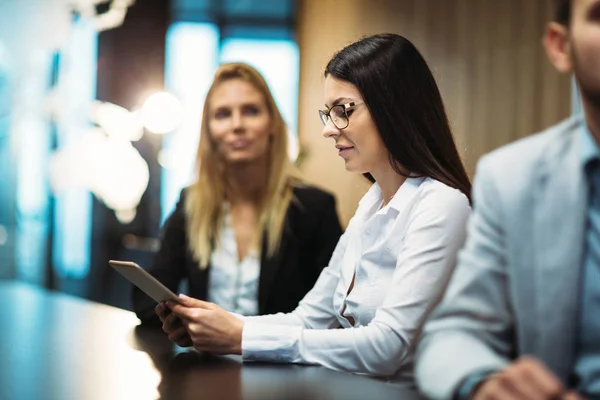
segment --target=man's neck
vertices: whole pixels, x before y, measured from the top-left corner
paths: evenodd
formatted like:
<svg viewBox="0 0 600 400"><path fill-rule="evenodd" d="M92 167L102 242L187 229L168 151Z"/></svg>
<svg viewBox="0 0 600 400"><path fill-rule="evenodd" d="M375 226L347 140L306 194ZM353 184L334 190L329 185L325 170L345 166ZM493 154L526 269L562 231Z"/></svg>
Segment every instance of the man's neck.
<svg viewBox="0 0 600 400"><path fill-rule="evenodd" d="M582 104L587 125L597 145L600 146L600 108L589 102L583 99Z"/></svg>

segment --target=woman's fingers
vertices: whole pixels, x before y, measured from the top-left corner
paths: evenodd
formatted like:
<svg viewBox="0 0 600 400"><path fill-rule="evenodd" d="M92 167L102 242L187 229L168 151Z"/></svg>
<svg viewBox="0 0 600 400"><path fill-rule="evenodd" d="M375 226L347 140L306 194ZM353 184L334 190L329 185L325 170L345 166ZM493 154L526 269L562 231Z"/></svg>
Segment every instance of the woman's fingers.
<svg viewBox="0 0 600 400"><path fill-rule="evenodd" d="M182 321L176 314L172 313L165 318L164 323L165 324L171 327L171 329L174 329L179 327L182 326Z"/></svg>
<svg viewBox="0 0 600 400"><path fill-rule="evenodd" d="M165 318L171 314L171 310L167 306L166 302L160 302L155 308L155 312L158 316L163 323L165 319Z"/></svg>
<svg viewBox="0 0 600 400"><path fill-rule="evenodd" d="M184 329L186 328L183 324L180 318L176 315L172 313L165 317L162 321L163 323L162 328L165 333L169 334L183 327Z"/></svg>
<svg viewBox="0 0 600 400"><path fill-rule="evenodd" d="M186 336L182 338L175 341L176 344L181 347L189 347L193 346L193 343L190 337L188 336Z"/></svg>
<svg viewBox="0 0 600 400"><path fill-rule="evenodd" d="M242 320L212 303L202 301L184 296L180 296L183 302L179 303L168 301L167 306L173 313L164 319L163 330L169 334L169 338L181 346L188 346L193 345L196 349L221 354L241 354L241 347L243 324Z"/></svg>
<svg viewBox="0 0 600 400"><path fill-rule="evenodd" d="M189 307L174 303L171 305L169 305L173 314L178 316L187 321L192 321L199 322L202 317L205 313L210 311L203 308L195 307Z"/></svg>
<svg viewBox="0 0 600 400"><path fill-rule="evenodd" d="M189 336L187 331L185 327L182 326L172 331L167 335L170 340L179 344L178 342L181 341L183 342L185 339L189 339Z"/></svg>
<svg viewBox="0 0 600 400"><path fill-rule="evenodd" d="M179 294L178 299L179 297L180 304L187 307L191 307L207 309L212 309L214 308L214 304L212 303L200 300L187 296L183 294ZM177 304L174 302L169 301L168 303L173 304Z"/></svg>

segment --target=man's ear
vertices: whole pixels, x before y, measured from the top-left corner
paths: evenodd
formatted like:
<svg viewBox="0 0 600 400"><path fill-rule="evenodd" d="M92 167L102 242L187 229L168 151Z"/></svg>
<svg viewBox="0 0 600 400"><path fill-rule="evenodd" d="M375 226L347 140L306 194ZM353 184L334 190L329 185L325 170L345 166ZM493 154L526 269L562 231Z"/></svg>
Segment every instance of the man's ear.
<svg viewBox="0 0 600 400"><path fill-rule="evenodd" d="M557 22L550 22L547 26L545 35L543 39L543 43L548 57L557 70L562 73L570 73L573 67L571 55L571 46L568 29L566 26Z"/></svg>

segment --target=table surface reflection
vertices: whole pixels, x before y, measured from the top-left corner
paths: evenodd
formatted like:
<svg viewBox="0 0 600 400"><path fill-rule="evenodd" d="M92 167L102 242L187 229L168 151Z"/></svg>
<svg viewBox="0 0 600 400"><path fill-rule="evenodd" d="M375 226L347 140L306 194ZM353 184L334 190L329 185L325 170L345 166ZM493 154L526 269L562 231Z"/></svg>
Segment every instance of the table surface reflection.
<svg viewBox="0 0 600 400"><path fill-rule="evenodd" d="M240 357L219 357L173 346L161 331L137 327L138 319L130 312L13 281L0 281L0 318L2 325L0 332L0 399L20 400L41 399L193 399L370 399L419 399L418 395L409 390L371 379L312 366L284 365L261 363L242 363Z"/></svg>

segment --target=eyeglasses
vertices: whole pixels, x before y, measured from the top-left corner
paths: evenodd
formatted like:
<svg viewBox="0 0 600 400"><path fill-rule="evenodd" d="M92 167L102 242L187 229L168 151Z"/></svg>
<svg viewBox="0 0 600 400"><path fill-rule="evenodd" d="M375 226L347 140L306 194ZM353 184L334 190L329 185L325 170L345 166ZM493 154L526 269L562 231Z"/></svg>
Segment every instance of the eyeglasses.
<svg viewBox="0 0 600 400"><path fill-rule="evenodd" d="M322 110L319 110L319 114L321 121L325 126L330 118L334 125L339 129L345 129L349 125L349 121L348 110L354 107L363 103L352 102L344 104L338 105L333 106L326 111Z"/></svg>

